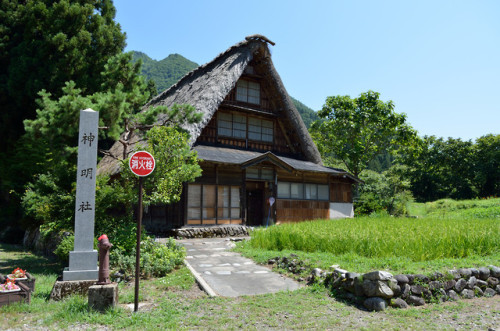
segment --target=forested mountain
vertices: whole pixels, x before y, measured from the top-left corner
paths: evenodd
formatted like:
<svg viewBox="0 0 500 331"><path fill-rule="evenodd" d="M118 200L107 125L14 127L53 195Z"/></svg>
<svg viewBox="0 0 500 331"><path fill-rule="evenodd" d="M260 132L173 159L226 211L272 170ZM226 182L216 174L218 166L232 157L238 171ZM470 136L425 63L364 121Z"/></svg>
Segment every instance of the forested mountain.
<svg viewBox="0 0 500 331"><path fill-rule="evenodd" d="M189 60L178 54L171 54L167 57L159 61L151 59L149 56L141 52L134 51L132 59L134 63L140 59L143 61L142 70L142 74L149 80L153 80L156 84L157 89L159 93L164 91L175 83L186 74L190 71L198 67L198 64Z"/></svg>
<svg viewBox="0 0 500 331"><path fill-rule="evenodd" d="M186 74L190 71L198 67L198 64L187 59L181 55L177 54L171 54L161 61L154 60L144 53L136 51L133 51L132 61L135 62L141 59L143 63L142 68L142 73L146 78L148 80L153 80L156 84L157 89L159 93L170 87ZM292 101L301 115L306 126L309 127L312 122L318 119L316 112L299 101L292 97Z"/></svg>
<svg viewBox="0 0 500 331"><path fill-rule="evenodd" d="M303 104L303 103L292 97L291 98L292 100L299 113L300 113L305 124L305 125L309 128L312 122L319 119L319 118L316 112L310 108Z"/></svg>

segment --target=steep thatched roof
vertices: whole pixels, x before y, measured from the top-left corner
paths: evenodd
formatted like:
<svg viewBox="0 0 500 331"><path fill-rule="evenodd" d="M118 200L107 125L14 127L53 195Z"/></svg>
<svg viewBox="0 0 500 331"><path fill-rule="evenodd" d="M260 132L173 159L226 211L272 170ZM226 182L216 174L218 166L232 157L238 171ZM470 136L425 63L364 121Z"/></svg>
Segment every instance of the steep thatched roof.
<svg viewBox="0 0 500 331"><path fill-rule="evenodd" d="M197 111L203 114L202 121L184 128L191 134L191 142L192 146L200 135L203 129L209 122L225 98L235 86L238 80L251 61L257 62L269 87L275 91L282 114L293 128L300 143L301 151L307 160L316 164L322 164L321 157L304 124L300 115L294 105L273 65L268 45L273 43L263 36L255 35L248 37L243 41L231 47L212 61L197 68L186 75L177 83L154 98L143 107L147 108L153 106L165 106L170 107L175 104L189 104L195 107ZM99 173L113 174L119 171L118 161L110 156L105 156L99 165ZM123 145L118 142L109 150L113 155L121 157L123 153ZM158 119L160 123L166 115L161 114ZM132 137L132 141L138 141L138 137ZM128 152L132 152L135 148L131 148Z"/></svg>

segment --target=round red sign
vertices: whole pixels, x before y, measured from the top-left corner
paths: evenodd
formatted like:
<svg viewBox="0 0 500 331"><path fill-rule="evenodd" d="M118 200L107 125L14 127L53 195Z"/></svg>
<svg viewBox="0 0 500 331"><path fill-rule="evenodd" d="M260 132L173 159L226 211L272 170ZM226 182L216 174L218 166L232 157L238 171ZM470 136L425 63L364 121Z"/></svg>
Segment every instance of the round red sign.
<svg viewBox="0 0 500 331"><path fill-rule="evenodd" d="M129 163L129 167L132 172L136 175L142 177L150 175L153 171L155 167L155 160L153 156L149 153L145 151L138 151L133 154L130 158Z"/></svg>

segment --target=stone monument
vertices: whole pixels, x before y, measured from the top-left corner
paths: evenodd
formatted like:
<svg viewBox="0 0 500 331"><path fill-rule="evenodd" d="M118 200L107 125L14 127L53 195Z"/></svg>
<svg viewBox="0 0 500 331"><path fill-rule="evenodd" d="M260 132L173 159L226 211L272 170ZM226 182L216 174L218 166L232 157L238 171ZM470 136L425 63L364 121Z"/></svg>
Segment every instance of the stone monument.
<svg viewBox="0 0 500 331"><path fill-rule="evenodd" d="M75 235L74 250L69 253L69 267L63 271L63 281L98 280L97 255L97 250L93 250L94 234L95 200L98 130L99 113L90 109L80 110L77 174L76 203L75 206Z"/></svg>

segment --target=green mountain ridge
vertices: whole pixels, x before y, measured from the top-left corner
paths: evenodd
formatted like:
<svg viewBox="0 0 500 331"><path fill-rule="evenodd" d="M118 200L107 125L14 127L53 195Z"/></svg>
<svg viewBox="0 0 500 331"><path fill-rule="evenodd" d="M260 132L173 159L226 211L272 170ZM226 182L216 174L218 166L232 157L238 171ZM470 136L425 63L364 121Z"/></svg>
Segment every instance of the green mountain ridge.
<svg viewBox="0 0 500 331"><path fill-rule="evenodd" d="M132 60L134 63L142 59L142 64L141 71L146 80L151 80L155 82L158 92L161 92L170 87L182 78L186 74L199 66L198 64L185 58L179 54L171 54L165 58L158 61L151 58L145 53L137 51L132 51ZM319 119L316 112L298 100L292 97L292 100L298 111L301 115L306 126L309 127L313 121Z"/></svg>

